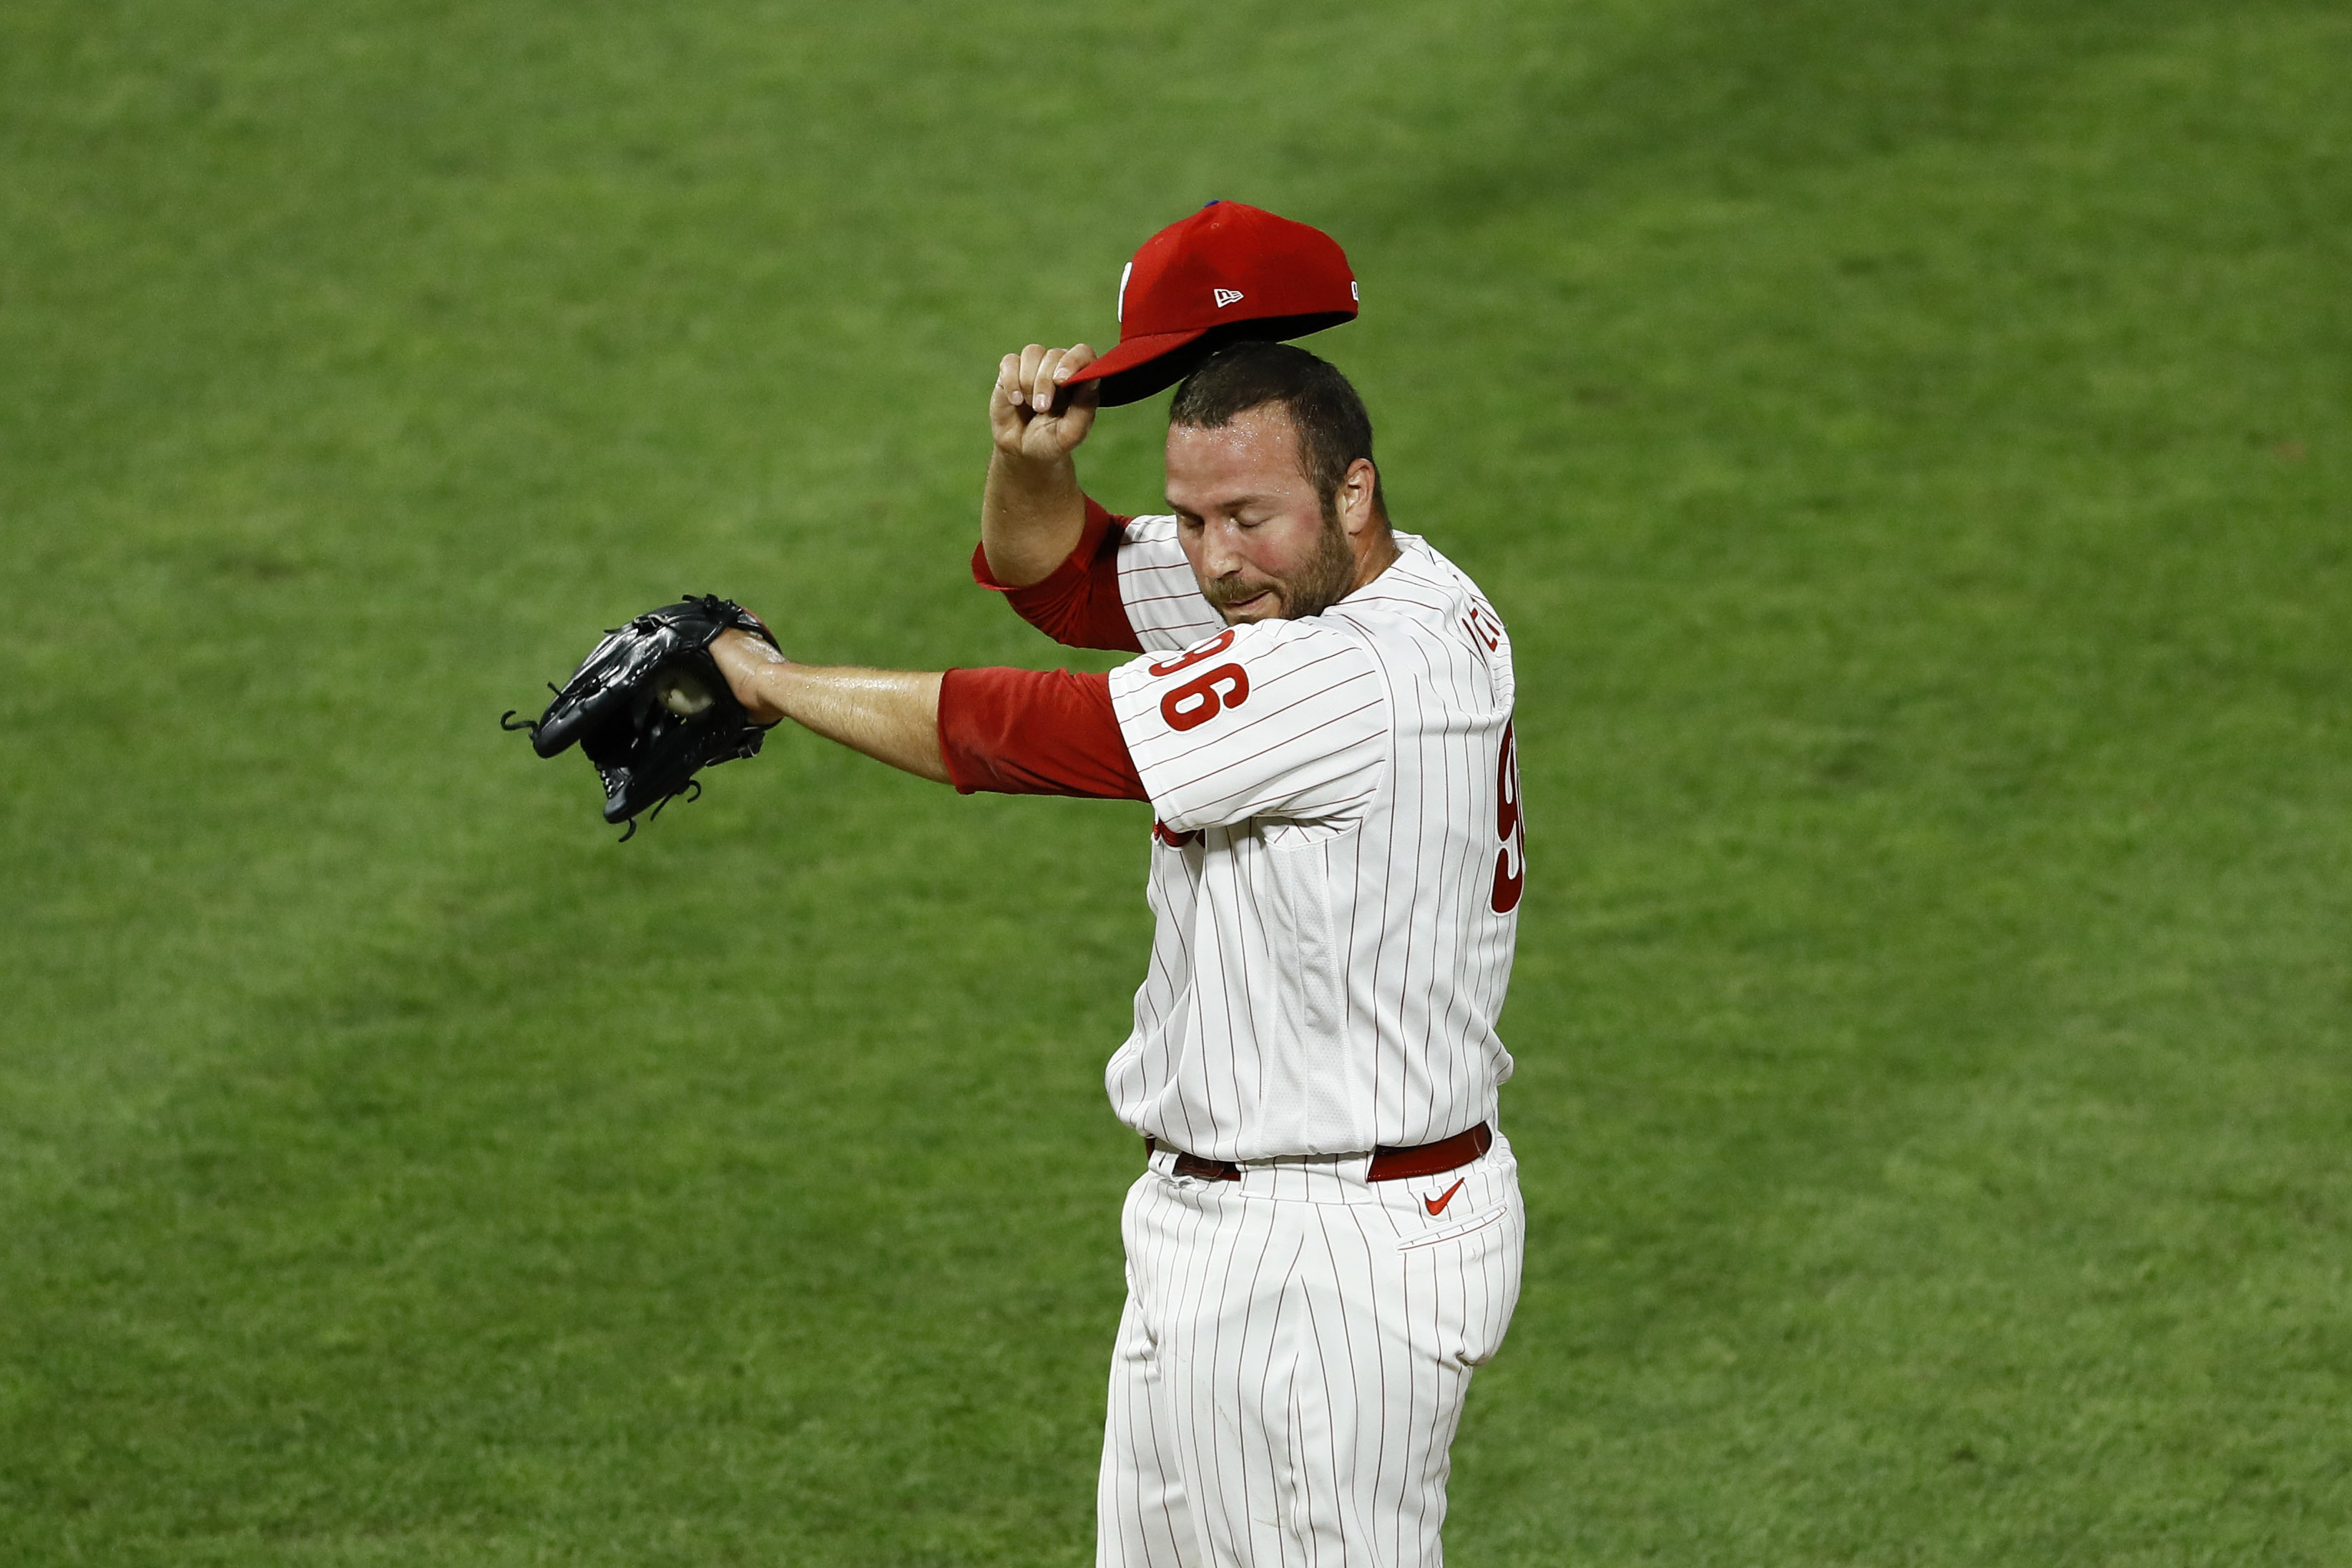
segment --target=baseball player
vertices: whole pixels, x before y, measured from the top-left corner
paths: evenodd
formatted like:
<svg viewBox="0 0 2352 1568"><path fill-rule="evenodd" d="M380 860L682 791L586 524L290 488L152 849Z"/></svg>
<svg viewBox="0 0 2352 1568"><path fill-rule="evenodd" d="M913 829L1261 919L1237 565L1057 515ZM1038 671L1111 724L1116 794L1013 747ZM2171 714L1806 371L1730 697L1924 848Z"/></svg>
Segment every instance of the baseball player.
<svg viewBox="0 0 2352 1568"><path fill-rule="evenodd" d="M1511 1060L1497 1035L1525 874L1508 636L1477 585L1423 540L1390 525L1362 403L1338 370L1297 347L1218 333L1217 296L1276 295L1315 271L1290 253L1328 239L1266 214L1210 212L1147 244L1123 283L1121 345L1110 355L1034 347L1004 358L991 400L993 452L974 574L1052 637L1137 656L1108 675L992 669L912 673L804 667L739 630L712 645L739 700L957 789L1148 799L1155 811L1147 896L1157 929L1130 1034L1106 1073L1114 1109L1148 1151L1123 1216L1129 1290L1113 1359L1098 1501L1097 1562L1118 1566L1438 1564L1450 1448L1472 1373L1500 1346L1518 1290L1524 1221L1513 1156L1495 1121ZM1102 401L1139 398L1180 374L1166 443L1167 514L1118 518L1083 496L1072 460ZM1335 320L1353 314L1353 279L1319 299ZM1318 311L1267 310L1291 329Z"/></svg>

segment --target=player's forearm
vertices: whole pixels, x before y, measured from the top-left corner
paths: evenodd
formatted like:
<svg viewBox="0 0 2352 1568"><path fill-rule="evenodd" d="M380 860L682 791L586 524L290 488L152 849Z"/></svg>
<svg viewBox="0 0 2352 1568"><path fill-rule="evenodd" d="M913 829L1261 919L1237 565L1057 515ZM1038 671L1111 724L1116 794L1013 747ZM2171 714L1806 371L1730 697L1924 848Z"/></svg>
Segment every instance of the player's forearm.
<svg viewBox="0 0 2352 1568"><path fill-rule="evenodd" d="M1086 504L1073 462L1067 456L1045 461L1012 457L1000 449L992 454L983 495L982 541L990 574L1004 587L1022 587L1039 582L1053 574L1078 545L1086 522Z"/></svg>
<svg viewBox="0 0 2352 1568"><path fill-rule="evenodd" d="M815 668L787 664L773 679L778 706L785 715L813 731L896 767L936 782L948 783L950 777L939 743L938 715L941 674L938 672L903 672L855 668Z"/></svg>
<svg viewBox="0 0 2352 1568"><path fill-rule="evenodd" d="M812 731L900 769L940 783L950 782L939 738L940 673L802 665L766 656L763 645L740 637L733 645L714 648L736 694L754 719L764 723L788 718Z"/></svg>

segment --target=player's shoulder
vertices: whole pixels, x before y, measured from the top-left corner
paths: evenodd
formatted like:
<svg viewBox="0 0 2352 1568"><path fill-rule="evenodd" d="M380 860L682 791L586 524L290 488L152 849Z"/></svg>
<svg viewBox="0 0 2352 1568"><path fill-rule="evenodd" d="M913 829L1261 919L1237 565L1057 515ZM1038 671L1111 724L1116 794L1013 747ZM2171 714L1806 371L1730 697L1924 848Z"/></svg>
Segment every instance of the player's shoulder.
<svg viewBox="0 0 2352 1568"><path fill-rule="evenodd" d="M1447 667L1463 675L1482 672L1505 707L1514 687L1508 636L1500 616L1475 580L1421 537L1399 531L1395 536L1400 557L1388 570L1325 614L1355 626L1383 662L1432 675Z"/></svg>
<svg viewBox="0 0 2352 1568"><path fill-rule="evenodd" d="M1315 617L1266 619L1227 626L1204 634L1171 652L1148 652L1132 663L1154 674L1167 674L1215 656L1253 663L1290 667L1337 661L1351 668L1369 665L1373 657L1362 628L1328 614Z"/></svg>
<svg viewBox="0 0 2352 1568"><path fill-rule="evenodd" d="M1157 710L1172 730L1189 731L1214 709L1249 707L1247 721L1225 728L1255 745L1270 734L1313 731L1342 721L1386 733L1391 700L1389 678L1360 629L1328 616L1276 619L1229 626L1172 651L1147 653L1111 671L1109 683L1115 707L1143 719ZM1338 742L1355 733L1344 725L1327 737Z"/></svg>
<svg viewBox="0 0 2352 1568"><path fill-rule="evenodd" d="M1150 575L1181 572L1189 581L1192 571L1179 535L1177 519L1173 516L1148 514L1121 520L1118 547L1118 565L1123 580L1139 574Z"/></svg>
<svg viewBox="0 0 2352 1568"><path fill-rule="evenodd" d="M1357 624L1372 636L1403 627L1455 629L1468 617L1490 620L1498 631L1501 624L1486 596L1470 576L1421 537L1401 531L1395 534L1399 558L1377 578L1346 597L1328 613Z"/></svg>
<svg viewBox="0 0 2352 1568"><path fill-rule="evenodd" d="M1178 534L1177 521L1172 515L1146 515L1122 520L1116 562L1117 581L1121 605L1142 648L1157 653L1179 650L1214 634L1221 620L1203 599Z"/></svg>
<svg viewBox="0 0 2352 1568"><path fill-rule="evenodd" d="M1149 548L1178 545L1178 521L1173 514L1145 514L1122 519L1120 544L1124 547Z"/></svg>

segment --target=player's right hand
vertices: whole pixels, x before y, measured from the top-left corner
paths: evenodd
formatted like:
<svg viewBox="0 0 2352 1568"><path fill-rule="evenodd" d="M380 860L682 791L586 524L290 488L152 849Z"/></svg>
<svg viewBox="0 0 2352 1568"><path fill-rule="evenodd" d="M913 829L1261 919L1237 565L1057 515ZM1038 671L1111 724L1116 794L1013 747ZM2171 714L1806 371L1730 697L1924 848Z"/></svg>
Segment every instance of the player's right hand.
<svg viewBox="0 0 2352 1568"><path fill-rule="evenodd" d="M1087 382L1073 390L1063 385L1067 377L1099 356L1087 344L1048 349L1034 343L1003 357L989 405L992 432L997 449L1008 457L1048 463L1065 458L1086 438L1096 416L1099 383Z"/></svg>
<svg viewBox="0 0 2352 1568"><path fill-rule="evenodd" d="M771 683L775 667L787 667L793 662L776 647L740 630L731 628L723 632L710 644L709 651L736 699L755 723L774 724L786 715L775 700Z"/></svg>

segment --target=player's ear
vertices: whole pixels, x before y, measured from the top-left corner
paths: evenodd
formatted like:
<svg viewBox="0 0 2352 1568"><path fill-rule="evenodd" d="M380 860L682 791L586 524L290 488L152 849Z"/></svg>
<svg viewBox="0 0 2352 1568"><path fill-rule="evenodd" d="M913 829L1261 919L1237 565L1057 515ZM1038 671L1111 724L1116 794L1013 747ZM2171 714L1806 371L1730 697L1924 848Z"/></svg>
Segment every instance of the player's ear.
<svg viewBox="0 0 2352 1568"><path fill-rule="evenodd" d="M1370 458L1359 458L1352 462L1340 479L1337 494L1338 510L1344 531L1352 537L1360 534L1375 521L1379 515L1377 470Z"/></svg>

